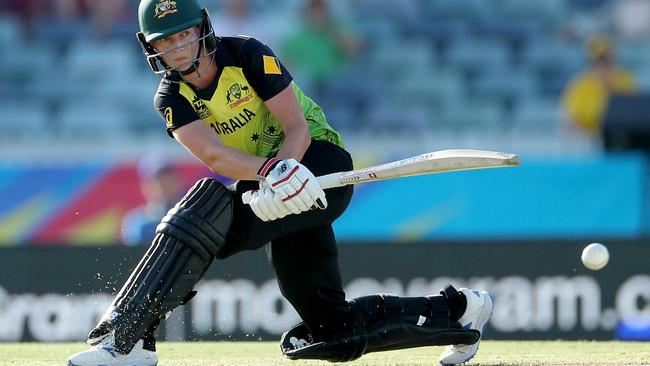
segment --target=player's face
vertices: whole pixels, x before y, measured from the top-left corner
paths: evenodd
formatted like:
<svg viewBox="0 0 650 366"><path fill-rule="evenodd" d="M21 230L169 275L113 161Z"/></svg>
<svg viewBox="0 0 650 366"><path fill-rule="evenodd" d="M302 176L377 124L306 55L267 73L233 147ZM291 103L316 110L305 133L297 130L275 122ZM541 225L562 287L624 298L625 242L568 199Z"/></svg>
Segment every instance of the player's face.
<svg viewBox="0 0 650 366"><path fill-rule="evenodd" d="M192 27L167 37L151 42L156 51L162 54L164 62L170 66L181 71L189 69L196 58L198 58L199 42L200 35L198 27Z"/></svg>

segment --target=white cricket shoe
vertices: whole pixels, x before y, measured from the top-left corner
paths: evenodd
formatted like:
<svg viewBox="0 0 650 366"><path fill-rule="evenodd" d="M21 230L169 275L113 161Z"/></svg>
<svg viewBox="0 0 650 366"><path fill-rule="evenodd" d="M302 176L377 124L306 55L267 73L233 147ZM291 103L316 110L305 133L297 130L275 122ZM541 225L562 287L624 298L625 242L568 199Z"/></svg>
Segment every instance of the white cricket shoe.
<svg viewBox="0 0 650 366"><path fill-rule="evenodd" d="M156 366L158 362L157 356L155 352L143 349L143 340L139 340L129 354L125 355L118 353L114 348L114 339L112 334L109 334L98 344L85 351L80 352L69 357L67 361L67 366Z"/></svg>
<svg viewBox="0 0 650 366"><path fill-rule="evenodd" d="M458 321L464 329L472 329L481 331L480 337L482 338L489 319L492 313L493 303L491 296L488 292L472 290L466 288L462 288L458 291L464 294L467 300L467 306L465 312ZM475 356L479 346L480 338L478 342L470 345L448 345L439 358L439 363L444 366L461 364L466 362Z"/></svg>

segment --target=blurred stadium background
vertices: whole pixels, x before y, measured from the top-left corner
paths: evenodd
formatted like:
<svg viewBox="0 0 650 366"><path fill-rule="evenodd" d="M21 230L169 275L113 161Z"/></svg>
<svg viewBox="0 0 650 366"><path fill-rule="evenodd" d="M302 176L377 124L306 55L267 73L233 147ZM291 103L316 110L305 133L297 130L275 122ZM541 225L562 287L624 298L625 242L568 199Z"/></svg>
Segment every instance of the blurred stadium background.
<svg viewBox="0 0 650 366"><path fill-rule="evenodd" d="M447 174L359 186L349 211L336 223L346 289L351 296L380 291L407 294L434 292L445 282L492 289L498 298L490 337L505 339L650 339L650 277L648 272L650 211L647 151L650 101L650 0L336 0L325 2L294 0L203 0L218 34L249 34L270 45L287 65L299 85L323 107L330 123L341 132L359 167L434 150L466 148L512 151L522 155L522 168ZM146 181L170 167L181 188L210 173L166 135L163 122L151 105L158 80L149 70L133 34L137 31L136 0L0 0L0 193L0 341L49 341L82 340L143 251L143 240L129 239L128 219L144 221L138 207L149 207ZM175 313L160 332L169 339L210 339L275 338L298 318L279 294L261 250L214 264L192 302ZM570 81L588 68L596 52L585 44L606 35L607 52L634 77L635 88L624 95L608 94L594 128L585 129L570 120L561 100ZM613 256L610 265L598 273L585 270L579 263L580 248L594 240L607 244ZM329 20L316 27L325 18L316 8L329 10Z"/></svg>

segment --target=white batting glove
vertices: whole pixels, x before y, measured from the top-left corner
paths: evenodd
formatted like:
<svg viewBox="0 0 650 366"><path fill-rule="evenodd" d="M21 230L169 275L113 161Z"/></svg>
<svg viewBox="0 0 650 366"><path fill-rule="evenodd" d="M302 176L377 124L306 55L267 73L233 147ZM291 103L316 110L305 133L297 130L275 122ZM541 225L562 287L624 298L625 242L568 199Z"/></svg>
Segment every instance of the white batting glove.
<svg viewBox="0 0 650 366"><path fill-rule="evenodd" d="M250 197L247 202L257 217L266 222L276 220L284 217L292 213L282 201L280 197L267 187L261 187L259 190L246 192Z"/></svg>
<svg viewBox="0 0 650 366"><path fill-rule="evenodd" d="M323 209L327 208L327 202L325 194L314 175L308 169L293 158L282 160L272 158L267 160L260 169L258 173L263 180L260 184L261 187L267 186L276 193L291 211L292 213L297 214L307 211L313 208L319 208Z"/></svg>

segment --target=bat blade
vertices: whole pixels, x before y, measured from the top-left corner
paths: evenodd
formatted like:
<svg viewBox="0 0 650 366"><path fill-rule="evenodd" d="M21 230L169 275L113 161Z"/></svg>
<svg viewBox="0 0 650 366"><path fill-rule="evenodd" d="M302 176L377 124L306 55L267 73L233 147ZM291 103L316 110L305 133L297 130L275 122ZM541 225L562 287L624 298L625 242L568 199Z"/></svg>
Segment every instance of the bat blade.
<svg viewBox="0 0 650 366"><path fill-rule="evenodd" d="M481 150L457 149L431 152L412 157L367 168L343 172L334 173L318 177L319 183L323 189L331 188L353 184L412 176L466 170L516 166L520 165L520 160L517 154L501 152Z"/></svg>

